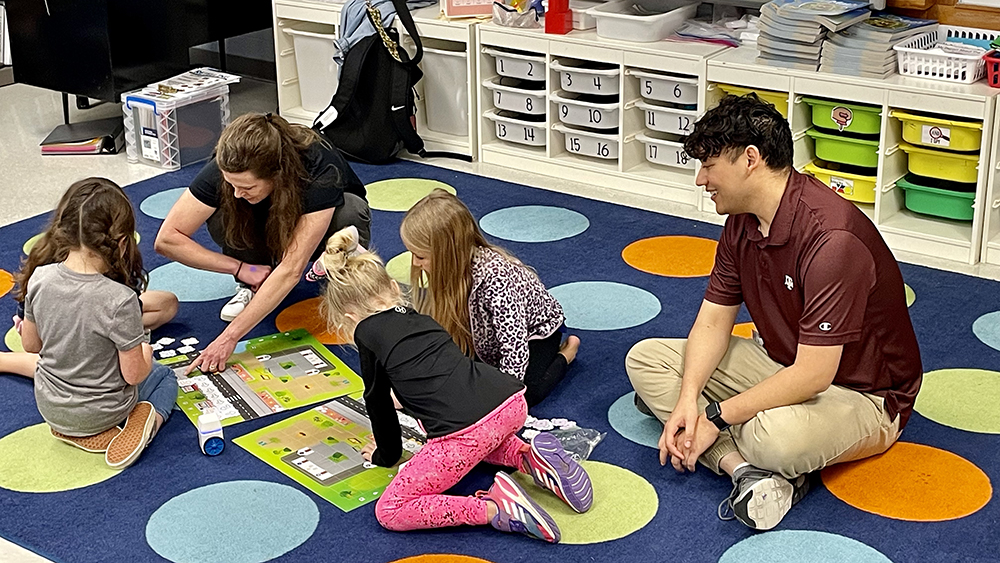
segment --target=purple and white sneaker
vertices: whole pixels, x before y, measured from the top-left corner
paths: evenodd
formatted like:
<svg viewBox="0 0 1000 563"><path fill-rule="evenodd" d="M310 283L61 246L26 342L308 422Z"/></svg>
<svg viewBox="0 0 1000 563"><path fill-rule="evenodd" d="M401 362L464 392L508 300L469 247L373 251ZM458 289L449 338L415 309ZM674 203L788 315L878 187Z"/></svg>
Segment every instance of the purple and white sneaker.
<svg viewBox="0 0 1000 563"><path fill-rule="evenodd" d="M530 450L523 455L527 471L538 486L550 490L574 510L579 513L587 512L591 507L593 500L593 489L589 476L579 463L566 453L558 439L550 433L544 432L538 434L531 439Z"/></svg>
<svg viewBox="0 0 1000 563"><path fill-rule="evenodd" d="M561 533L556 523L546 511L529 497L526 493L510 476L503 472L497 472L494 483L486 493L477 493L480 498L493 501L499 509L490 524L496 529L506 532L515 532L552 543L558 543L561 538Z"/></svg>

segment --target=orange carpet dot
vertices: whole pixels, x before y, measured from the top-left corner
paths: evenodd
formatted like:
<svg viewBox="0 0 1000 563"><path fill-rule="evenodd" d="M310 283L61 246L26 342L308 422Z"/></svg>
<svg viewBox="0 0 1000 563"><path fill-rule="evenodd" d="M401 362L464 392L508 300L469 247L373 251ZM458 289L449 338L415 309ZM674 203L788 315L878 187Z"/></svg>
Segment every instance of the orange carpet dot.
<svg viewBox="0 0 1000 563"><path fill-rule="evenodd" d="M755 324L752 322L748 322L744 323L740 323L735 325L732 333L733 335L747 339L751 339L753 336L752 331L755 330Z"/></svg>
<svg viewBox="0 0 1000 563"><path fill-rule="evenodd" d="M474 557L452 554L427 554L425 555L415 556L397 560L392 563L490 563L489 561Z"/></svg>
<svg viewBox="0 0 1000 563"><path fill-rule="evenodd" d="M627 264L636 269L647 273L670 277L701 277L710 275L714 263L717 241L697 237L683 236L663 236L644 239L632 243L623 250L622 257Z"/></svg>
<svg viewBox="0 0 1000 563"><path fill-rule="evenodd" d="M974 464L955 454L929 446L904 442L898 442L883 454L858 461L834 465L822 471L822 480L832 494L849 505L867 512L898 520L930 522L958 519L974 513L985 506L992 497L992 487L988 476Z"/></svg>
<svg viewBox="0 0 1000 563"><path fill-rule="evenodd" d="M1 297L8 293L15 285L14 278L12 274L4 270L0 270L0 297Z"/></svg>
<svg viewBox="0 0 1000 563"><path fill-rule="evenodd" d="M319 311L321 297L315 297L297 303L281 311L276 318L276 326L279 331L284 332L298 328L304 328L323 344L333 345L344 344L343 339L326 331L326 323Z"/></svg>

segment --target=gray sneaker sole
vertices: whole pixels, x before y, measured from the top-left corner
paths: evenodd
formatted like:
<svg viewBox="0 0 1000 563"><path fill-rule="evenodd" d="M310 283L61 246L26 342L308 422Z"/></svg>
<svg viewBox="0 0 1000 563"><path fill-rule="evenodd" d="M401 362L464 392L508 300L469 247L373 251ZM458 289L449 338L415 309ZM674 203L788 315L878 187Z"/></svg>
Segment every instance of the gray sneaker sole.
<svg viewBox="0 0 1000 563"><path fill-rule="evenodd" d="M769 530L777 526L790 509L792 505L793 495L793 487L791 483L780 476L759 480L740 495L733 504L733 510L736 518L750 528L757 530Z"/></svg>

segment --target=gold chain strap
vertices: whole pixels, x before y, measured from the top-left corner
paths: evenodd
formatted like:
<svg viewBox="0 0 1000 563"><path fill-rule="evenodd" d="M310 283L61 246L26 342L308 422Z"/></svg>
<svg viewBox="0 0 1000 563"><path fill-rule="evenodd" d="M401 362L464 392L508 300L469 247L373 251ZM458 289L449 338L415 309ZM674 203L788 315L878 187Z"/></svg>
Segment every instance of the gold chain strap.
<svg viewBox="0 0 1000 563"><path fill-rule="evenodd" d="M375 24L375 27L381 38L383 43L390 54L396 61L401 63L403 62L399 55L397 45L389 36L384 28L381 17L380 11L372 6L371 2L366 2L367 10Z"/></svg>

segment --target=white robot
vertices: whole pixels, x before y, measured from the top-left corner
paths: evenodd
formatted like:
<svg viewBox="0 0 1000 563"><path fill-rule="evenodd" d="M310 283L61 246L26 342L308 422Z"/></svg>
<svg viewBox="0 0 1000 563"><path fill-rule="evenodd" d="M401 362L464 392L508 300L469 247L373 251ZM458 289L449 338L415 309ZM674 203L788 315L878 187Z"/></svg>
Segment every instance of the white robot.
<svg viewBox="0 0 1000 563"><path fill-rule="evenodd" d="M214 411L199 415L197 425L199 436L199 445L204 455L213 456L221 454L225 446L221 421L218 415Z"/></svg>

